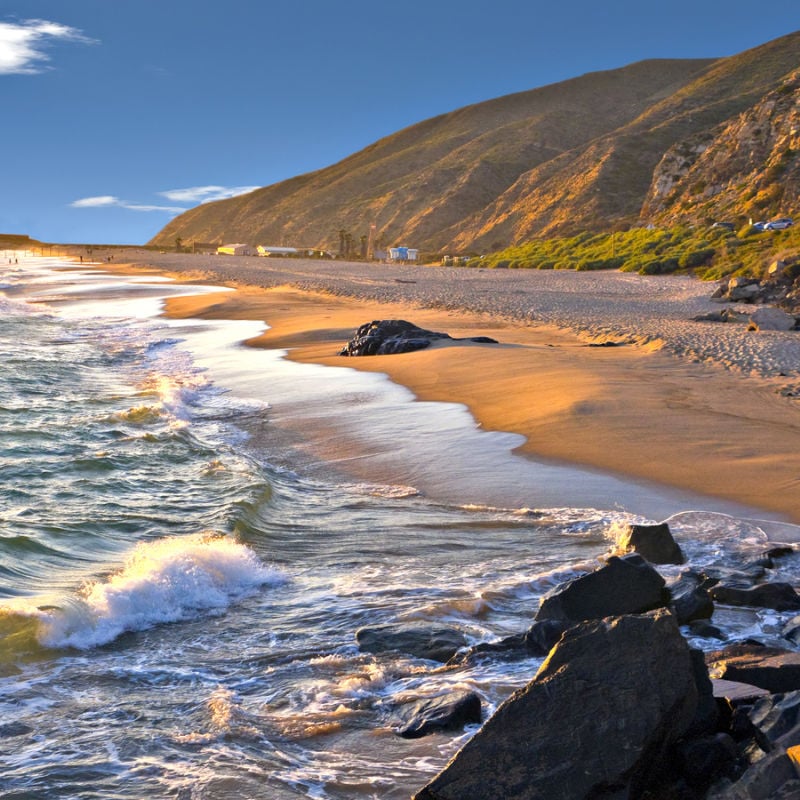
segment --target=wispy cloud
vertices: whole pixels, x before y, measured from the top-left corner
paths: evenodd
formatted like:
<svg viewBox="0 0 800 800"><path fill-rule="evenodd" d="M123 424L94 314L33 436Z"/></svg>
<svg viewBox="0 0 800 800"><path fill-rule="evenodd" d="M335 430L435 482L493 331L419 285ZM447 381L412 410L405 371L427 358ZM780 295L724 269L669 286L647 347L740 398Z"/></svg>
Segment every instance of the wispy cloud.
<svg viewBox="0 0 800 800"><path fill-rule="evenodd" d="M45 51L46 47L56 41L68 41L94 45L97 41L87 37L79 29L59 23L38 19L30 19L13 22L0 22L0 74L11 74L30 75L40 73L48 68L46 64L50 59Z"/></svg>
<svg viewBox="0 0 800 800"><path fill-rule="evenodd" d="M160 192L161 196L173 201L198 204L234 197L254 191L261 187L257 186L226 187L213 185L176 189Z"/></svg>
<svg viewBox="0 0 800 800"><path fill-rule="evenodd" d="M80 208L89 208L121 205L121 201L117 197L105 195L107 196L97 196L84 198L73 201L70 205L71 207Z"/></svg>
<svg viewBox="0 0 800 800"><path fill-rule="evenodd" d="M183 207L156 205L134 203L123 200L115 196L107 195L82 198L77 200L69 204L72 208L90 208L117 207L135 211L146 212L163 212L175 214L184 212L188 209Z"/></svg>
<svg viewBox="0 0 800 800"><path fill-rule="evenodd" d="M174 214L180 214L195 205L233 197L250 192L261 187L255 186L227 187L212 185L164 191L157 194L174 202L185 203L185 206L172 206L156 204L150 204L128 201L112 195L92 196L78 199L69 204L72 208L101 208L114 207L143 212L162 212Z"/></svg>

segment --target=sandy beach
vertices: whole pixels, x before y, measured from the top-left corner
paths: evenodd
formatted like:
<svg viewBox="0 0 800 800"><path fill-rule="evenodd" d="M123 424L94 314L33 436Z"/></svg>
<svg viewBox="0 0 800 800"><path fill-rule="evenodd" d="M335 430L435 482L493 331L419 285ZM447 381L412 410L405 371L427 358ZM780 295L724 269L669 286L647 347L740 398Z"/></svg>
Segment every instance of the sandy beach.
<svg viewBox="0 0 800 800"><path fill-rule="evenodd" d="M225 285L239 291L171 299L165 311L169 316L264 320L270 329L248 344L287 351L287 357L296 361L378 372L409 388L419 399L465 404L482 429L518 433L526 438L519 450L532 457L583 466L763 509L800 524L800 401L789 395L799 380L800 338L797 333L747 332L746 326L692 321L696 315L720 308L709 299L714 287L686 277L649 277L611 272L590 273L474 270L314 261L146 253L141 251L116 255L111 268L144 273L156 271L179 280ZM361 323L380 318L399 318L458 337L485 335L498 340L498 345L446 342L416 353L346 359L337 353ZM346 446L317 435L316 440L336 449ZM359 458L353 469L369 472L370 466Z"/></svg>

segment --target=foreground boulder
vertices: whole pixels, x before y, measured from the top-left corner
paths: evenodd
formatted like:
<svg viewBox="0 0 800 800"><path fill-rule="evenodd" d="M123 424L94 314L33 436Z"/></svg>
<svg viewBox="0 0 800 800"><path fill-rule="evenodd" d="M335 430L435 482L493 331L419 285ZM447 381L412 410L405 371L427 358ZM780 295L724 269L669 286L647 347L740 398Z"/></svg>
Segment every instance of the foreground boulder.
<svg viewBox="0 0 800 800"><path fill-rule="evenodd" d="M676 621L667 611L661 610L648 614L591 621L568 629L532 681L502 704L495 713L435 779L415 796L416 800L484 800L488 798L513 798L517 800L571 800L578 798L638 797L658 776L666 752L693 726L698 706L698 694L689 647L680 634Z"/></svg>
<svg viewBox="0 0 800 800"><path fill-rule="evenodd" d="M338 354L344 356L361 356L398 354L427 348L434 340L470 341L480 343L496 343L496 340L482 336L465 339L454 339L449 334L425 330L405 320L374 320L359 327L352 338Z"/></svg>
<svg viewBox="0 0 800 800"><path fill-rule="evenodd" d="M637 552L652 564L683 564L685 559L680 547L674 539L667 523L661 523L653 525L629 524L620 538L619 544L620 549L625 552Z"/></svg>
<svg viewBox="0 0 800 800"><path fill-rule="evenodd" d="M398 652L424 659L438 661L444 663L451 659L459 649L467 645L467 640L463 633L454 628L420 624L410 625L391 625L361 628L356 633L356 640L361 651L375 654L386 652Z"/></svg>
<svg viewBox="0 0 800 800"><path fill-rule="evenodd" d="M630 554L623 557L610 556L606 565L595 571L562 584L544 596L535 620L550 620L581 621L628 614L637 614L665 606L669 601L669 593L665 588L665 582L659 573L638 554Z"/></svg>

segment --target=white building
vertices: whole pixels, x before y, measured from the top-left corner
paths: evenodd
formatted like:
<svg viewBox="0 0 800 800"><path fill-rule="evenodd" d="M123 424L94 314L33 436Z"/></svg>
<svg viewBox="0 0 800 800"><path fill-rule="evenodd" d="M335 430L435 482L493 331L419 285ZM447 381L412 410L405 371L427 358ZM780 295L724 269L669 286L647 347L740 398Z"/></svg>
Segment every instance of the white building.
<svg viewBox="0 0 800 800"><path fill-rule="evenodd" d="M407 247L394 247L389 249L388 259L391 261L416 261L418 258L418 249L409 248Z"/></svg>

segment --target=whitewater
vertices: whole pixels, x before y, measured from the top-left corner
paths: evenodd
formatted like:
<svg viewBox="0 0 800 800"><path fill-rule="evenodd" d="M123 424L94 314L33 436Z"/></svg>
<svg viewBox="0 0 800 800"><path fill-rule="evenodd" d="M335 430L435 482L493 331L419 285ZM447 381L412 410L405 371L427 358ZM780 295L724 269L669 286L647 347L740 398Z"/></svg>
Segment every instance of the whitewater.
<svg viewBox="0 0 800 800"><path fill-rule="evenodd" d="M259 351L241 344L264 329L262 322L169 320L159 317L164 297L220 289L122 277L55 259L21 257L0 274L0 747L0 798L407 798L441 768L476 728L409 741L396 736L396 707L406 701L468 687L481 696L485 717L512 691L531 679L540 661L491 659L454 668L396 653L368 654L358 650L354 633L363 626L405 622L438 622L459 629L474 644L527 630L542 594L560 582L597 566L625 522L652 519L641 509L599 499L626 494L610 477L568 472L597 503L566 503L564 473L511 454L518 437L477 431L464 408L416 402L410 393L379 376L287 363L280 351ZM463 492L456 502L431 500L412 486L355 483L291 447L272 409L291 404L298 414L339 414L355 396L363 408L393 411L392 431L373 430L375 447L416 446L423 462L464 464ZM759 556L769 539L780 540L781 524L680 504L681 498L639 488L632 494L667 519L694 566L731 566ZM475 490L468 468L479 450L504 483L518 477L529 489L525 504L491 505ZM729 609L714 617L730 642L752 636L775 642L788 615ZM773 579L800 582L789 559ZM714 639L691 642L706 650L721 644Z"/></svg>

